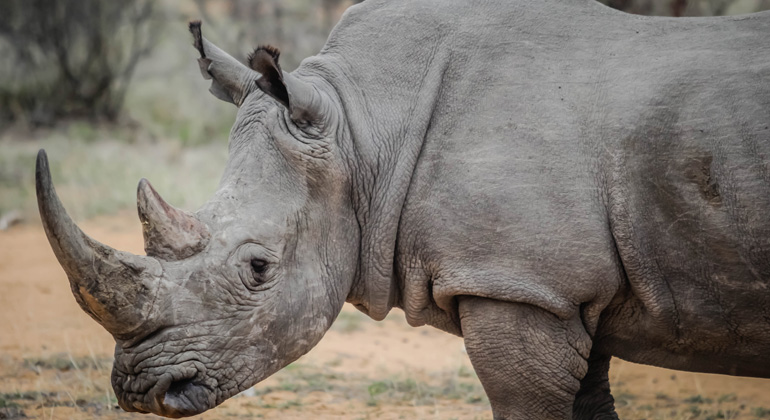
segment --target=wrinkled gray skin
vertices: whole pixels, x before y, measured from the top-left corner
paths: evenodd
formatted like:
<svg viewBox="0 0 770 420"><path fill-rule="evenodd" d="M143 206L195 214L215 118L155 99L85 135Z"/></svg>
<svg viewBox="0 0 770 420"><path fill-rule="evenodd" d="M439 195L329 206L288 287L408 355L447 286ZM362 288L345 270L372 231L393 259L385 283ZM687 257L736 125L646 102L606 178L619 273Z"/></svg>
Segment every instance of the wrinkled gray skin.
<svg viewBox="0 0 770 420"><path fill-rule="evenodd" d="M139 210L145 229L147 257L120 253L85 237L67 217L53 193L44 152L38 160L38 193L45 227L82 307L117 338L112 384L123 409L177 417L201 412L248 388L307 352L319 341L347 300L378 321L393 307L403 308L410 325L428 324L462 336L498 419L616 419L607 379L610 356L676 369L770 378L770 13L733 17L685 19L651 18L622 14L588 0L449 1L368 0L346 12L321 53L304 61L297 71L280 76L257 73L203 41L200 62L216 96L240 106L230 137L230 157L218 192L194 215L170 208L143 180L139 189ZM267 263L264 275L255 274L251 260Z"/></svg>

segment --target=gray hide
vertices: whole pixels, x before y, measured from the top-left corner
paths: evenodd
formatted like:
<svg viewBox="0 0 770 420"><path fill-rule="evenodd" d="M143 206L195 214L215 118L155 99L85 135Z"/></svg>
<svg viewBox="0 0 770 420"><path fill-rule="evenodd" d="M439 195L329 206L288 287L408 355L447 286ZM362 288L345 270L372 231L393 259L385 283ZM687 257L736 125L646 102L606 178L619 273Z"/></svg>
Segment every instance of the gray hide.
<svg viewBox="0 0 770 420"><path fill-rule="evenodd" d="M379 321L394 307L403 308L410 325L428 324L463 337L497 419L616 418L607 378L610 356L676 369L770 378L770 13L716 18L651 18L620 13L589 0L474 1L369 0L348 10L323 49L291 74L279 71L277 50L256 51L246 67L196 35L201 67L216 96L241 107L230 137L230 158L218 193L194 215L170 209L145 182L140 185L140 215L152 224L145 228L148 255L132 265L155 295L119 327L121 308L95 311L84 289L103 301L109 277L87 274L77 260L88 253L66 251L89 243L73 225L64 233L55 229L61 208L45 204L53 198L44 170L38 169L41 210L54 250L68 273L81 306L117 337L113 386L124 409L173 416L191 415L209 409L307 352L321 337L346 300Z"/></svg>

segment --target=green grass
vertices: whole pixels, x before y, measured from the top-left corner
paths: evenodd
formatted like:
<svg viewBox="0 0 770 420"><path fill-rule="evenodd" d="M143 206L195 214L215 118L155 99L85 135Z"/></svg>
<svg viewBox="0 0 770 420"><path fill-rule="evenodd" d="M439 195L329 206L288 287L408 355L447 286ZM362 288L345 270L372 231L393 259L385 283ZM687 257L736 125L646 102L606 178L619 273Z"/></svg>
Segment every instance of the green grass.
<svg viewBox="0 0 770 420"><path fill-rule="evenodd" d="M713 402L711 398L706 398L700 395L694 395L690 397L685 399L684 400L685 403L696 404L710 404Z"/></svg>
<svg viewBox="0 0 770 420"><path fill-rule="evenodd" d="M81 133L81 137L71 137L60 132L39 132L27 139L8 138L15 135L5 134L0 143L0 215L13 210L20 211L27 222L38 219L34 185L35 159L38 149L46 148L55 187L69 214L77 221L136 207L136 185L141 178L147 178L161 195L171 204L184 209L195 210L216 190L227 156L227 145L223 143L185 148L181 143L173 141L154 143L144 140L129 142L118 139L116 133L100 128L97 134L103 140L91 141Z"/></svg>
<svg viewBox="0 0 770 420"><path fill-rule="evenodd" d="M369 398L369 405L377 405L380 400L408 402L414 405L433 405L437 399L461 400L471 404L488 404L488 400L480 384L476 378L462 378L454 372L446 372L439 376L425 380L420 380L410 377L396 377L370 382L366 388Z"/></svg>
<svg viewBox="0 0 770 420"><path fill-rule="evenodd" d="M687 397L674 397L661 393L650 395L639 394L632 397L624 391L615 392L616 405L620 418L628 418L652 420L733 420L770 418L770 410L762 407L750 407L735 394L731 393L722 394L718 396L707 396L698 394ZM618 404L619 399L623 402Z"/></svg>
<svg viewBox="0 0 770 420"><path fill-rule="evenodd" d="M83 413L84 417L88 414L115 410L117 401L110 385L109 377L112 359L106 356L76 357L67 353L58 353L47 357L19 359L4 358L0 359L0 371L8 373L13 377L22 372L35 371L35 385L32 389L6 388L0 395L0 418L23 418L30 415L35 418L30 412L35 412L42 408L50 408L52 413L58 407L71 407Z"/></svg>
<svg viewBox="0 0 770 420"><path fill-rule="evenodd" d="M254 395L263 397L278 391L289 391L297 397L275 403L268 399L259 402L254 406L265 408L285 408L297 401L302 402L304 397L315 391L321 391L336 399L350 401L365 401L368 406L433 406L440 400L451 400L475 405L488 406L489 402L476 376L458 376L459 370L440 372L424 378L418 378L407 375L399 375L377 378L365 375L334 373L330 368L293 363L273 376L278 380L278 385L269 386L257 385L254 389Z"/></svg>
<svg viewBox="0 0 770 420"><path fill-rule="evenodd" d="M42 369L53 369L63 371L86 369L107 370L111 369L113 359L110 357L74 357L66 353L59 353L45 358L24 358L24 366L29 369L38 372Z"/></svg>

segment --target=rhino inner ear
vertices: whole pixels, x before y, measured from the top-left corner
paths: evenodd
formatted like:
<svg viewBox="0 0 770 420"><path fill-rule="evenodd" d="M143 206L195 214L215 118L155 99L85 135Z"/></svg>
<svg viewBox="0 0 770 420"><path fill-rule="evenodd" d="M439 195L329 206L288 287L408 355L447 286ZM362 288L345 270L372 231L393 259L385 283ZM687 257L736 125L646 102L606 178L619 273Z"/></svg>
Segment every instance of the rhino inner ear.
<svg viewBox="0 0 770 420"><path fill-rule="evenodd" d="M248 56L248 64L251 69L263 75L255 81L257 86L263 91L278 101L287 108L290 108L289 97L286 86L283 79L283 73L278 62L280 54L279 49L269 45L259 47Z"/></svg>
<svg viewBox="0 0 770 420"><path fill-rule="evenodd" d="M256 80L256 84L261 90L275 99L289 109L292 120L299 122L317 123L322 121L329 111L327 101L311 84L299 79L290 73L282 71L278 62L280 52L277 48L270 46L260 46L249 56L248 63L250 68L262 75Z"/></svg>

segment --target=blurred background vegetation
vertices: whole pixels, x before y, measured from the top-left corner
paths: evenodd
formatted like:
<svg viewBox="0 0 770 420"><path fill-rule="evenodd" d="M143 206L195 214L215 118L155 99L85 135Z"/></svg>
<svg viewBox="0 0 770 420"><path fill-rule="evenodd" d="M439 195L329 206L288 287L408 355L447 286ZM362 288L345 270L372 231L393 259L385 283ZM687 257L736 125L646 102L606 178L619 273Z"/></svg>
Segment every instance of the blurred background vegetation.
<svg viewBox="0 0 770 420"><path fill-rule="evenodd" d="M38 218L34 193L34 158L39 147L47 148L58 192L72 216L79 219L133 208L135 201L133 192L140 177L147 177L170 203L186 209L197 209L215 189L226 159L228 134L237 109L208 95L208 83L200 77L186 23L192 19L203 19L205 36L241 60L258 44L272 44L281 48L283 69L291 72L303 58L320 51L329 32L347 7L361 0L0 0L0 124L0 230L17 220ZM702 16L749 13L770 8L770 0L602 0L607 5L630 13L670 16Z"/></svg>

